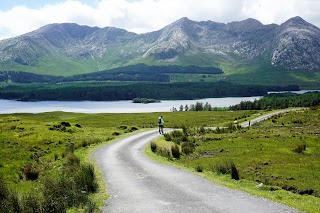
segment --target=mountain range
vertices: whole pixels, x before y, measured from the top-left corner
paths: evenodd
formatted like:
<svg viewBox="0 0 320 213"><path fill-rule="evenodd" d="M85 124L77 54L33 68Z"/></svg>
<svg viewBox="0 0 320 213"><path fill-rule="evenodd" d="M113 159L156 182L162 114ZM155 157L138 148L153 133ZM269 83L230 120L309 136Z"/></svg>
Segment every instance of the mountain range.
<svg viewBox="0 0 320 213"><path fill-rule="evenodd" d="M319 73L320 67L320 29L299 17L294 17L279 25L275 24L265 25L254 19L233 22L225 24L212 21L193 21L186 18L182 18L167 26L157 31L142 34L138 34L114 27L107 27L103 28L84 26L73 23L53 24L47 25L36 30L20 36L0 41L0 71L23 71L51 75L59 75L68 76L104 70L136 64L159 65L173 65L215 67L221 68L227 74L233 69L252 67L261 71L266 68L276 70L314 72Z"/></svg>

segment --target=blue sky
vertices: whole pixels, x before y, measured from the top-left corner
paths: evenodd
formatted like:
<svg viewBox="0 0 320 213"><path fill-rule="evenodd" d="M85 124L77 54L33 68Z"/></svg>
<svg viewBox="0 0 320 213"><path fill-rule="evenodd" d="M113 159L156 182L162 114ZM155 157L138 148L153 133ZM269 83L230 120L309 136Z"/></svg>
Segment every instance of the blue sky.
<svg viewBox="0 0 320 213"><path fill-rule="evenodd" d="M121 28L132 32L143 33L158 30L167 25L183 17L187 17L192 20L199 21L204 21L209 20L224 23L228 23L232 21L240 21L249 18L253 18L258 20L264 24L269 24L273 23L280 24L292 17L299 16L320 28L320 0L0 0L0 40L3 39L17 36L37 29L42 26L52 23L76 23L83 25L103 27L110 26Z"/></svg>

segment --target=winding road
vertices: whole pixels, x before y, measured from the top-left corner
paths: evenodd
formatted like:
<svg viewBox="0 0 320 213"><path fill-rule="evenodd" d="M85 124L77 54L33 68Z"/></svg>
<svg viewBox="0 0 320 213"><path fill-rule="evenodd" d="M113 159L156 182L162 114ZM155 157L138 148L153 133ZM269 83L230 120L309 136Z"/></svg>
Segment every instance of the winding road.
<svg viewBox="0 0 320 213"><path fill-rule="evenodd" d="M271 201L263 198L253 196L238 190L233 190L223 186L217 185L210 181L190 172L168 165L164 165L153 161L147 158L143 152L145 146L152 140L160 136L157 130L152 130L145 132L139 133L120 140L95 150L94 156L104 176L105 183L107 184L107 192L110 196L102 210L104 212L132 213L136 212L143 213L192 213L190 212L204 213L208 212L213 213L239 212L244 213L263 213L268 212L273 213L298 212L297 210Z"/></svg>

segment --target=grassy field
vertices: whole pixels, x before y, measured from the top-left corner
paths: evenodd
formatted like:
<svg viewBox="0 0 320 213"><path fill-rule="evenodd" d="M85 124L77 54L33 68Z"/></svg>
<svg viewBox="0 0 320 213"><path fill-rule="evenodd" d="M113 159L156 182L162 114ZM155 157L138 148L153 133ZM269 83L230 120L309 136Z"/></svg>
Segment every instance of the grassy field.
<svg viewBox="0 0 320 213"><path fill-rule="evenodd" d="M203 126L229 126L236 118L239 123L269 112L268 111L180 112L122 114L90 114L55 112L36 114L20 114L0 115L0 175L12 190L16 191L22 197L26 195L40 193L38 189L43 188L43 183L46 178L54 176L70 161L66 151L72 148L77 157L84 163L93 163L89 159L90 153L95 147L107 144L133 133L157 127L157 119L161 114L164 118L166 127L177 128L188 127L188 137L183 139L194 143L195 151L188 155L182 154L179 160L170 161L157 155L152 156L168 163L173 163L177 166L181 166L192 171L196 168L203 170L200 174L221 184L234 188L241 189L260 196L264 196L308 212L318 212L314 209L319 208L319 181L320 173L319 162L320 146L318 141L319 131L320 109L300 112L294 112L278 116L250 128L224 132L204 131ZM230 161L235 162L240 176L240 181L231 180L230 175L217 174L215 166ZM102 177L95 166L100 190L89 196L100 206L107 197ZM39 173L39 177L33 180L26 177L26 168L32 164L31 168ZM160 147L165 147L169 150L176 141L167 142L162 138L156 143ZM67 212L80 212L79 208L75 207ZM262 182L264 187L257 189L255 186ZM302 146L302 150L297 152L299 145Z"/></svg>
<svg viewBox="0 0 320 213"><path fill-rule="evenodd" d="M70 162L78 160L73 155L69 156L68 150L74 150L75 155L81 160L81 164L92 163L89 159L90 152L97 146L110 143L119 138L135 132L157 127L157 119L161 114L165 120L166 127L175 127L179 128L186 125L198 127L203 126L212 126L223 125L236 119L244 119L250 115L256 116L258 112L252 111L238 111L236 112L183 112L151 113L123 114L91 114L73 113L55 112L36 114L20 114L0 115L0 175L11 190L18 193L21 198L31 194L37 197L41 197L41 190L46 179L52 177L56 177ZM105 186L102 180L101 174L96 170L100 190L95 194L89 196L99 204L96 205L102 205L102 200L106 199ZM80 209L75 208L69 212L76 212ZM36 177L27 176L31 174L36 174Z"/></svg>
<svg viewBox="0 0 320 213"><path fill-rule="evenodd" d="M214 181L215 182L229 187L246 191L255 195L262 196L293 207L305 212L319 212L320 206L320 145L319 141L320 127L320 109L316 109L287 113L282 115L278 115L268 120L250 127L249 129L238 129L228 128L217 131L213 131L192 128L184 129L184 133L171 135L167 135L156 141L156 155L147 148L146 151L151 158L180 167L187 169ZM170 150L173 144L178 144L180 151L180 155L179 159L173 158L172 155L168 157L164 149ZM241 180L236 180L232 179L230 174L235 174L236 172ZM237 172L232 171L232 163L235 167ZM165 155L161 158L159 154Z"/></svg>

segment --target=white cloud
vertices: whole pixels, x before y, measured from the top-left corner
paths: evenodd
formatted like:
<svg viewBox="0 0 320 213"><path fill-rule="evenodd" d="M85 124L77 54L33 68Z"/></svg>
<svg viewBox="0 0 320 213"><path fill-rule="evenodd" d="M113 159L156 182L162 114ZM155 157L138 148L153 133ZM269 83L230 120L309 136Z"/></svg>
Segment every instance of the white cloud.
<svg viewBox="0 0 320 213"><path fill-rule="evenodd" d="M104 27L107 26L112 26L139 33L157 30L183 17L187 17L196 21L201 21L210 20L225 23L243 20L247 18L255 18L265 24L275 23L280 24L292 17L299 16L320 27L320 17L318 12L320 9L320 2L317 0L233 0L142 0L138 1L120 0L99 0L95 6L85 4L78 0L67 0L62 2L54 4L48 4L43 7L36 9L32 9L25 6L18 6L6 11L0 11L0 38L15 36L34 30L44 25L52 23L57 23L72 22L84 25Z"/></svg>

